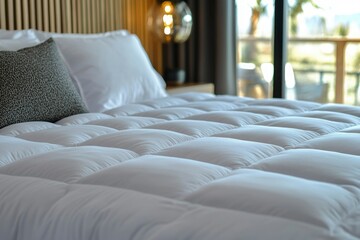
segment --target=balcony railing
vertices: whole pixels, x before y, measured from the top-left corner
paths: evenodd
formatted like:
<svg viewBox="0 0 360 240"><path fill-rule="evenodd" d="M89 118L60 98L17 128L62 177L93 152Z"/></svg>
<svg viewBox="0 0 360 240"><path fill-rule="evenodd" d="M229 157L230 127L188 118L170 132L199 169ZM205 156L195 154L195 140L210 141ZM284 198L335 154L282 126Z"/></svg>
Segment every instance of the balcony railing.
<svg viewBox="0 0 360 240"><path fill-rule="evenodd" d="M352 75L356 77L355 89L359 87L359 82L360 70L355 69L355 71L346 71L346 48L349 43L356 44L360 44L360 39L348 38L329 37L323 38L289 38L289 44L314 44L329 43L335 46L334 50L335 64L335 71L331 71L322 69L294 69L297 71L317 71L321 79L324 74L335 74L334 98L334 102L339 103L344 103L346 94L345 95L346 86L345 75ZM263 43L271 43L271 38L252 37L247 37L238 38L239 44L248 42ZM355 92L355 104L358 104L357 92Z"/></svg>

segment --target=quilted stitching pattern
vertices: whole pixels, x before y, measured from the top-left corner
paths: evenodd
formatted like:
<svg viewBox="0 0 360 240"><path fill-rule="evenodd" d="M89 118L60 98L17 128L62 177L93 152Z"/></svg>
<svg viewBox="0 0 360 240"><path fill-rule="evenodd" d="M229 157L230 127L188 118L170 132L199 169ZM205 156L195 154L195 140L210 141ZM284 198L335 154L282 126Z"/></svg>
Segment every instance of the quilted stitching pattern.
<svg viewBox="0 0 360 240"><path fill-rule="evenodd" d="M54 124L38 122L14 124L0 130L0 220L0 235L6 232L9 240L21 229L26 239L113 239L169 239L240 239L289 239L360 239L360 233L360 141L360 108L356 107L273 99L258 100L206 94L184 94L125 106L102 113L91 113L72 116L61 120ZM8 222L16 222L14 216L4 209L11 209L19 205L26 214L22 216L22 225L10 226Z"/></svg>

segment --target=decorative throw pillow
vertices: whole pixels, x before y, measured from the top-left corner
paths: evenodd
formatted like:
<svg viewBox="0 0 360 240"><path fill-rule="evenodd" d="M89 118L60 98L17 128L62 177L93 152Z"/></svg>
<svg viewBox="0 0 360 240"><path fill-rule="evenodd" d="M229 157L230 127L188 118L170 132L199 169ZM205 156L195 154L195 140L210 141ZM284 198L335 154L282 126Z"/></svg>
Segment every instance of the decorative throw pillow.
<svg viewBox="0 0 360 240"><path fill-rule="evenodd" d="M11 124L28 121L47 121L54 122L70 115L88 112L86 107L76 90L72 82L66 67L59 54L55 43L52 38L42 43L33 47L25 48L18 51L0 51L0 128L4 127Z"/></svg>

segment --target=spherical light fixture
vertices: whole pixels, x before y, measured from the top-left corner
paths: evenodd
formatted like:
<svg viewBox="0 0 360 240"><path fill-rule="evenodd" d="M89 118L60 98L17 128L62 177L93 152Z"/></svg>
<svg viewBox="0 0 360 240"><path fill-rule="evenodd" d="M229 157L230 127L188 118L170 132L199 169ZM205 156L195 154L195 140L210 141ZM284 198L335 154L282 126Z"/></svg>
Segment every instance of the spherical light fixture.
<svg viewBox="0 0 360 240"><path fill-rule="evenodd" d="M192 15L190 10L186 3L182 1L156 1L154 5L150 9L148 13L148 27L164 42L172 42L181 43L186 41L189 37L191 32L192 26Z"/></svg>

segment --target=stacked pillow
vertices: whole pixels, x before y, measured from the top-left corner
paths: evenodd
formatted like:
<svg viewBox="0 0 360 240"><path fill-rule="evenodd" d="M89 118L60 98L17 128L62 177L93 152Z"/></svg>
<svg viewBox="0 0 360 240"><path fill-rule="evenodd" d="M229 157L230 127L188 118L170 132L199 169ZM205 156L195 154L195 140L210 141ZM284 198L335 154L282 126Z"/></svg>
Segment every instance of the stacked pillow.
<svg viewBox="0 0 360 240"><path fill-rule="evenodd" d="M10 31L0 30L0 51L15 51L27 47L34 47L52 37L56 44L62 60L67 67L71 79L90 112L100 112L129 103L142 101L166 96L164 79L153 69L150 61L137 36L130 34L125 30L96 34L61 34L49 33L33 30ZM0 100L0 104L2 104L3 96Z"/></svg>
<svg viewBox="0 0 360 240"><path fill-rule="evenodd" d="M9 40L16 40L16 39L21 40L28 39L26 40L34 39L38 39L37 33L38 31L32 29L22 30L8 30L0 29L0 40L8 39Z"/></svg>
<svg viewBox="0 0 360 240"><path fill-rule="evenodd" d="M27 30L11 31L0 29L0 51L14 51L26 47L34 46L40 43L41 41L36 34L36 31L31 29Z"/></svg>
<svg viewBox="0 0 360 240"><path fill-rule="evenodd" d="M150 61L137 36L133 35L121 35L117 34L100 37L94 37L88 38L80 37L76 38L70 37L56 37L55 40L61 52L74 80L78 85L84 99L91 112L101 112L129 103L137 102L166 96L164 80L156 72L152 66Z"/></svg>
<svg viewBox="0 0 360 240"><path fill-rule="evenodd" d="M47 121L54 122L68 116L87 112L87 109L71 80L69 73L57 49L55 42L51 38L46 41L38 45L22 49L18 51L0 51L0 128L4 127L11 124L29 121Z"/></svg>

